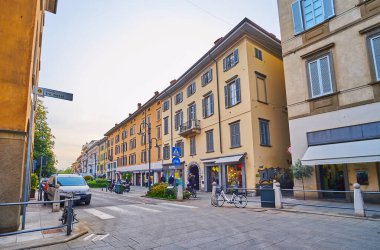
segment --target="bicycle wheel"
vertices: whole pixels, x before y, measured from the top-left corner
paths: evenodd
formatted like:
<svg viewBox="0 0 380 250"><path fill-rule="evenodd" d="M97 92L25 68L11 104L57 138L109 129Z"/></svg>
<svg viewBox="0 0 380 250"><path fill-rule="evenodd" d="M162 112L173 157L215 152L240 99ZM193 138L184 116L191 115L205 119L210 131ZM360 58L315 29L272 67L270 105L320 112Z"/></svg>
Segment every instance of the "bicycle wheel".
<svg viewBox="0 0 380 250"><path fill-rule="evenodd" d="M234 201L234 205L238 208L245 208L248 202L246 197L243 195L239 195L235 197Z"/></svg>
<svg viewBox="0 0 380 250"><path fill-rule="evenodd" d="M223 205L225 201L224 197L221 195L220 194L217 198L216 203L218 207L224 206Z"/></svg>

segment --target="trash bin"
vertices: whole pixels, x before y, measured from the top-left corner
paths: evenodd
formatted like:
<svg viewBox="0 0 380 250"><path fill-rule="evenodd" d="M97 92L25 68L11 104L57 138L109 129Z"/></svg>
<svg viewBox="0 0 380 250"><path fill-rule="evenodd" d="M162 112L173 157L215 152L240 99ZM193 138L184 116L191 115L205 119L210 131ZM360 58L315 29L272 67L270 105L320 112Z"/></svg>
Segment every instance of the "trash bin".
<svg viewBox="0 0 380 250"><path fill-rule="evenodd" d="M273 186L269 185L265 186L262 186L260 190L261 198L261 207L275 208L275 196Z"/></svg>
<svg viewBox="0 0 380 250"><path fill-rule="evenodd" d="M122 184L115 184L115 193L120 194L124 193L123 192L123 188Z"/></svg>

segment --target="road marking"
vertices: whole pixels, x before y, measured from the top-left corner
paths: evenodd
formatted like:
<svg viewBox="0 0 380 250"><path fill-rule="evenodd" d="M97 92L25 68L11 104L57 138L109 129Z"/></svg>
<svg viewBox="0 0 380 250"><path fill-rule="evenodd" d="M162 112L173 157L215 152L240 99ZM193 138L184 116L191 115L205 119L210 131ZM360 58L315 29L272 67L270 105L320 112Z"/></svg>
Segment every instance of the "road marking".
<svg viewBox="0 0 380 250"><path fill-rule="evenodd" d="M197 208L199 207L185 205L181 205L172 203L159 203L161 204L165 204L166 205L179 207L188 208Z"/></svg>
<svg viewBox="0 0 380 250"><path fill-rule="evenodd" d="M92 239L92 241L99 241L104 239L110 235L108 234L104 235L99 235Z"/></svg>
<svg viewBox="0 0 380 250"><path fill-rule="evenodd" d="M107 219L115 218L114 216L110 215L96 209L92 208L88 209L84 209L85 212L92 214L97 217L104 220Z"/></svg>
<svg viewBox="0 0 380 250"><path fill-rule="evenodd" d="M144 210L150 212L158 213L161 212L161 211L149 208L139 206L133 205L124 205L126 206L135 208Z"/></svg>
<svg viewBox="0 0 380 250"><path fill-rule="evenodd" d="M133 215L138 215L135 213L122 208L114 206L108 206L104 208L114 211L128 214Z"/></svg>
<svg viewBox="0 0 380 250"><path fill-rule="evenodd" d="M157 204L146 204L152 207L157 207L169 210L174 210L177 208L168 207L163 205Z"/></svg>
<svg viewBox="0 0 380 250"><path fill-rule="evenodd" d="M84 238L83 240L86 241L88 240L96 234L94 234L93 233L89 235Z"/></svg>

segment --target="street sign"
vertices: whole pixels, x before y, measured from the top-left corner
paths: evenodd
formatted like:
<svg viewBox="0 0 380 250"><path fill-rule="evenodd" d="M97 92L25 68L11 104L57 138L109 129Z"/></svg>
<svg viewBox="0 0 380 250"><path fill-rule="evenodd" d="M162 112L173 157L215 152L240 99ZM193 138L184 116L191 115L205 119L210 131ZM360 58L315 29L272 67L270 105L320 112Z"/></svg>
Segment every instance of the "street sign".
<svg viewBox="0 0 380 250"><path fill-rule="evenodd" d="M178 157L174 157L172 160L172 164L177 167L180 166L180 159Z"/></svg>
<svg viewBox="0 0 380 250"><path fill-rule="evenodd" d="M181 148L179 147L172 147L172 156L175 157L180 157L181 155Z"/></svg>
<svg viewBox="0 0 380 250"><path fill-rule="evenodd" d="M45 97L45 96L54 98L66 100L71 101L73 100L73 95L74 94L65 92L49 89L41 87L36 87L34 91L38 96Z"/></svg>

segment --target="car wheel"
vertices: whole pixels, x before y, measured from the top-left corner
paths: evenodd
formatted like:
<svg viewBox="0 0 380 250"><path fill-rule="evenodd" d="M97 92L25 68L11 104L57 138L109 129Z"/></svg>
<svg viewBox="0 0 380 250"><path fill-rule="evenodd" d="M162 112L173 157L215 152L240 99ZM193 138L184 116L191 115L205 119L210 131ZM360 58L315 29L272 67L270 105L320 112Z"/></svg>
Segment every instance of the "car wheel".
<svg viewBox="0 0 380 250"><path fill-rule="evenodd" d="M87 200L89 201L85 201L85 205L89 205L91 201L92 200Z"/></svg>

